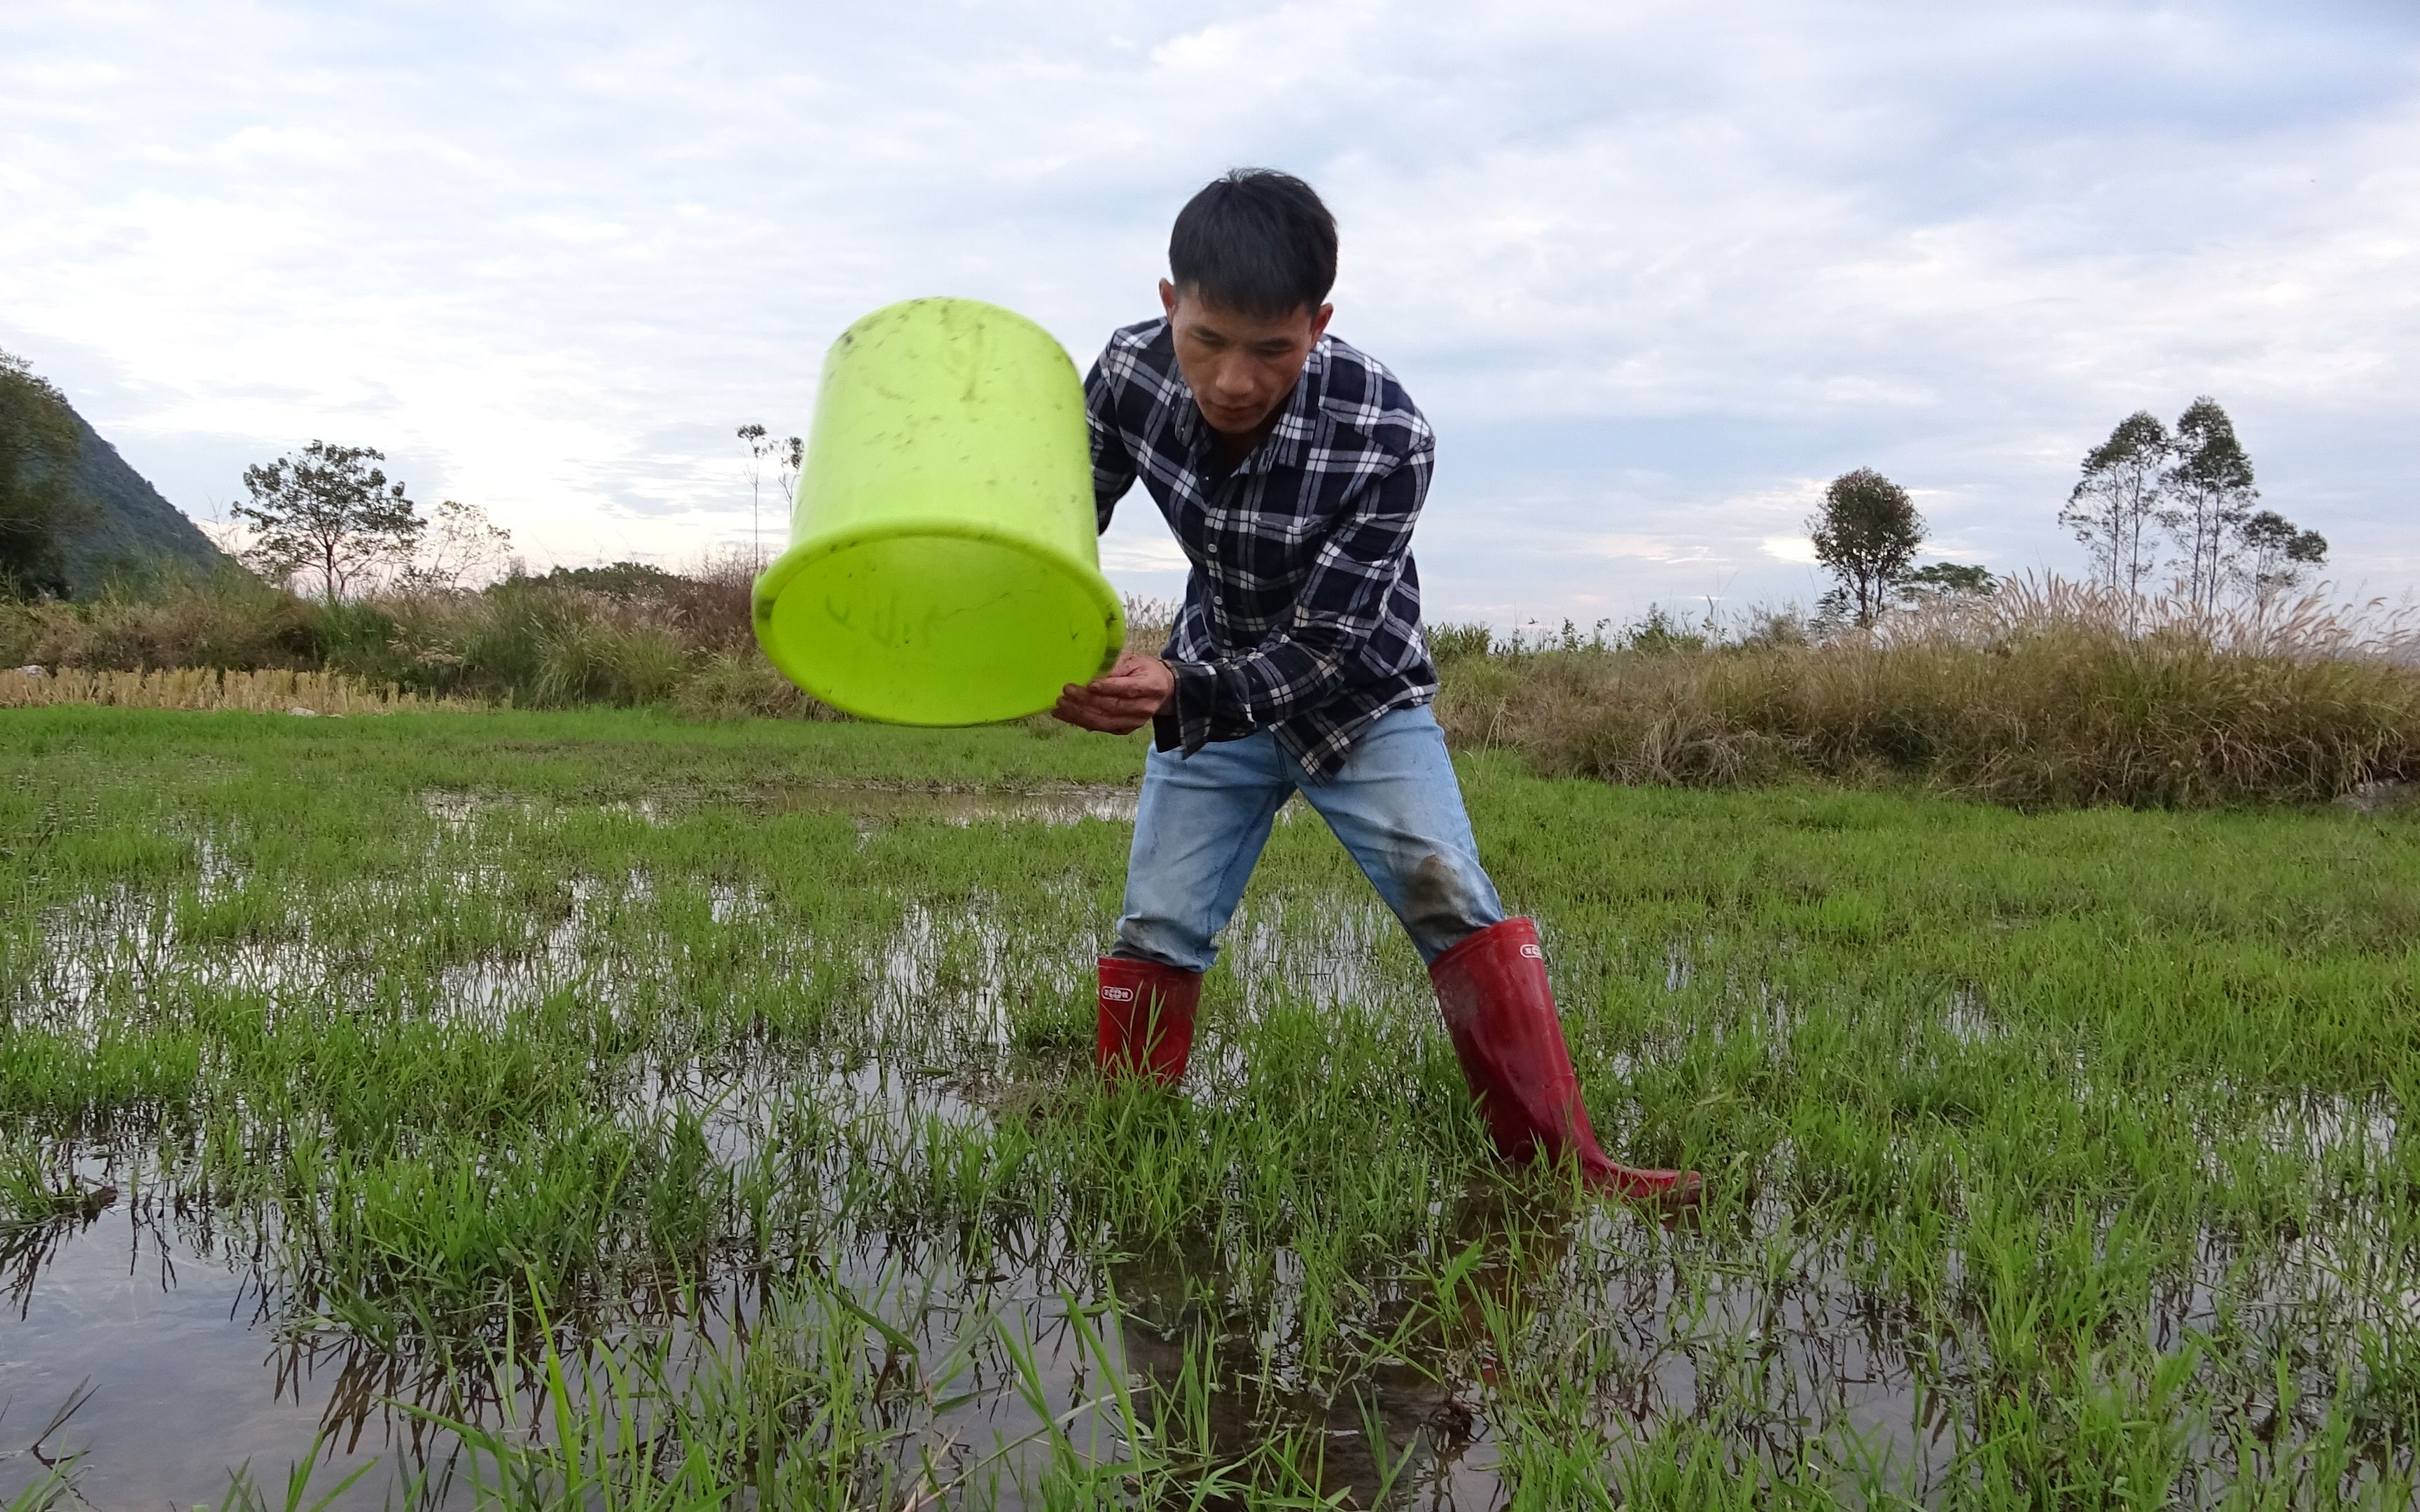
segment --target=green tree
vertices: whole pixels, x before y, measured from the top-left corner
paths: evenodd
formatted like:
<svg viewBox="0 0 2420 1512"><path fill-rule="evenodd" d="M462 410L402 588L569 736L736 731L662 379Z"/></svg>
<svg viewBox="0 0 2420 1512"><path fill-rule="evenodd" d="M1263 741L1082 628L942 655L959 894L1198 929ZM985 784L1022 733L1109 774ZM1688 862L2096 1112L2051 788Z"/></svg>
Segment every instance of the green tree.
<svg viewBox="0 0 2420 1512"><path fill-rule="evenodd" d="M1997 590L1998 579L1983 565L1938 562L1912 571L1898 584L1901 600L1910 605L1951 599L1988 597Z"/></svg>
<svg viewBox="0 0 2420 1512"><path fill-rule="evenodd" d="M803 461L804 442L800 437L774 438L761 423L751 423L737 427L736 434L749 452L752 490L752 550L760 568L765 559L761 538L761 486L763 467L768 458L775 463L785 499L791 497Z"/></svg>
<svg viewBox="0 0 2420 1512"><path fill-rule="evenodd" d="M230 513L254 531L245 560L265 576L281 582L300 572L316 576L324 599L332 605L366 578L410 566L425 527L402 482L389 482L380 466L385 455L375 449L339 446L315 440L298 455L246 468L243 477L251 501L231 505Z"/></svg>
<svg viewBox="0 0 2420 1512"><path fill-rule="evenodd" d="M595 593L613 598L628 601L671 598L684 588L686 579L660 567L628 560L597 566L568 567L558 565L542 574L517 577L515 580L551 586L563 586Z"/></svg>
<svg viewBox="0 0 2420 1512"><path fill-rule="evenodd" d="M2112 593L2131 602L2140 598L2145 579L2154 570L2156 550L2152 533L2164 507L2166 471L2176 460L2175 443L2162 421L2148 411L2138 411L2118 424L2107 440L2091 450L2083 460L2081 476L2057 517L2091 552L2097 579Z"/></svg>
<svg viewBox="0 0 2420 1512"><path fill-rule="evenodd" d="M1823 508L1807 522L1818 561L1833 574L1838 585L1824 596L1824 609L1861 626L1870 625L1887 605L1894 588L1906 575L1927 528L1906 491L1874 470L1859 469L1836 478L1827 488Z"/></svg>
<svg viewBox="0 0 2420 1512"><path fill-rule="evenodd" d="M2194 609L2209 613L2230 576L2242 529L2259 497L2250 458L2240 443L2229 417L2212 397L2197 397L2178 421L2175 435L2176 456L2162 478L2167 501L2160 515L2180 554L2176 560L2183 591Z"/></svg>
<svg viewBox="0 0 2420 1512"><path fill-rule="evenodd" d="M2239 573L2255 595L2263 598L2300 584L2313 568L2324 564L2329 546L2324 536L2317 532L2300 529L2275 510L2263 510L2248 515L2237 532L2242 553L2237 563Z"/></svg>
<svg viewBox="0 0 2420 1512"><path fill-rule="evenodd" d="M63 596L67 590L63 551L66 534L85 522L90 513L73 490L73 468L81 448L80 431L66 399L53 384L34 374L23 360L0 350L0 597Z"/></svg>
<svg viewBox="0 0 2420 1512"><path fill-rule="evenodd" d="M399 581L408 589L422 592L443 593L460 590L477 579L491 578L510 558L511 533L494 525L481 507L446 499L434 507L432 528L424 537L420 555L400 575Z"/></svg>

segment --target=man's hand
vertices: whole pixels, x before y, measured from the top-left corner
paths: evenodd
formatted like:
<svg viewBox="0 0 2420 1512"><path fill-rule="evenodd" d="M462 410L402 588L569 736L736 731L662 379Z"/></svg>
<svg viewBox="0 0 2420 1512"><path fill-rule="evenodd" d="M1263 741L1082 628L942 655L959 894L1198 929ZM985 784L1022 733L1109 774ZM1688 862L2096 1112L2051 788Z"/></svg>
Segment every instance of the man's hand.
<svg viewBox="0 0 2420 1512"><path fill-rule="evenodd" d="M1081 728L1112 734L1125 734L1143 727L1173 696L1176 678L1161 659L1125 650L1109 671L1083 686L1067 684L1052 714L1056 718Z"/></svg>

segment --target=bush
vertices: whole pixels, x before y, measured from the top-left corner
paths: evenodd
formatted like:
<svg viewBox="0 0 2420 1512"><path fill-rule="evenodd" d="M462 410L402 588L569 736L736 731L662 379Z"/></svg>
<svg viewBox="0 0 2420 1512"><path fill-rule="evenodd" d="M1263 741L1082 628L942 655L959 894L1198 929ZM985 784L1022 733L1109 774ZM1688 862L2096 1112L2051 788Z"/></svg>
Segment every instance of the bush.
<svg viewBox="0 0 2420 1512"><path fill-rule="evenodd" d="M565 705L598 702L628 705L667 702L687 670L687 652L678 638L667 627L644 623L620 623L598 617L571 619L543 637L536 647L538 669L534 690L539 702Z"/></svg>
<svg viewBox="0 0 2420 1512"><path fill-rule="evenodd" d="M702 718L799 717L813 719L838 719L845 717L804 693L753 649L744 652L721 652L709 655L681 685L673 697L674 706L686 716Z"/></svg>
<svg viewBox="0 0 2420 1512"><path fill-rule="evenodd" d="M1450 662L1488 656L1494 644L1494 632L1488 625L1481 623L1450 623L1425 626L1424 633L1433 658L1441 666Z"/></svg>
<svg viewBox="0 0 2420 1512"><path fill-rule="evenodd" d="M0 605L0 646L9 666L28 663L132 671L199 667L225 671L316 668L323 658L323 610L230 564L207 572L175 571L112 579L93 599Z"/></svg>
<svg viewBox="0 0 2420 1512"><path fill-rule="evenodd" d="M645 564L624 562L596 568L555 568L543 576L509 578L505 583L530 591L570 589L650 616L678 632L687 646L706 651L741 651L754 647L751 600L756 568L746 554L732 552L714 555L688 573L677 574Z"/></svg>

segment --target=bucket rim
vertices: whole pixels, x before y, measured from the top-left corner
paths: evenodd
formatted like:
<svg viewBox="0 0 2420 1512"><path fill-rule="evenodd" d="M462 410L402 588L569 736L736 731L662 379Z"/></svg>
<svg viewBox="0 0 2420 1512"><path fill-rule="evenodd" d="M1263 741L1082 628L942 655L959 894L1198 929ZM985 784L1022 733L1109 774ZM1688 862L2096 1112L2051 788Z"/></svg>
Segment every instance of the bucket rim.
<svg viewBox="0 0 2420 1512"><path fill-rule="evenodd" d="M812 697L851 717L884 723L930 728L966 728L970 721L936 721L873 713L830 694L818 679L783 656L768 633L774 606L793 579L814 561L868 544L899 537L957 538L1010 548L1073 578L1101 612L1108 632L1100 675L1113 666L1127 639L1123 600L1096 564L1032 537L984 523L944 517L928 517L860 523L795 543L766 566L752 584L752 625L760 648L774 666ZM1025 716L1011 716L996 720L978 720L970 723L1003 723Z"/></svg>
<svg viewBox="0 0 2420 1512"><path fill-rule="evenodd" d="M869 325L920 306L944 306L963 308L987 318L1001 316L1039 335L1073 365L1073 359L1063 343L1037 320L1016 310L992 301L969 296L947 294L926 294L898 300L868 312L849 322L834 339L835 347Z"/></svg>

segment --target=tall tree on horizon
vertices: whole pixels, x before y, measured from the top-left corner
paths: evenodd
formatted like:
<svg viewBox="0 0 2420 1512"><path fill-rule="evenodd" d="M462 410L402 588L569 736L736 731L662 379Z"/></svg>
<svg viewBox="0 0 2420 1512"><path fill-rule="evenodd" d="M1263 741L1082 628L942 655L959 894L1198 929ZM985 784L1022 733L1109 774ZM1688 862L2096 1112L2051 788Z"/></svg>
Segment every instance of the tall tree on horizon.
<svg viewBox="0 0 2420 1512"><path fill-rule="evenodd" d="M414 592L440 593L458 591L504 566L510 559L511 532L493 524L482 507L444 499L434 507L415 559L398 574L399 584Z"/></svg>
<svg viewBox="0 0 2420 1512"><path fill-rule="evenodd" d="M68 592L63 550L67 532L84 523L87 513L74 491L73 469L81 449L81 436L64 394L18 358L0 350L0 597L63 595Z"/></svg>
<svg viewBox="0 0 2420 1512"><path fill-rule="evenodd" d="M1838 586L1824 595L1823 607L1869 627L1885 608L1896 585L1905 578L1927 528L1906 491L1876 471L1861 468L1836 478L1827 487L1823 508L1806 522L1818 560L1835 576Z"/></svg>
<svg viewBox="0 0 2420 1512"><path fill-rule="evenodd" d="M2119 423L2106 440L2086 454L2080 478L2057 517L2091 552L2097 581L2131 605L2141 598L2144 583L2156 567L2153 528L2160 520L2164 500L2165 475L2175 459L2175 443L2161 420L2147 410L2139 410Z"/></svg>
<svg viewBox="0 0 2420 1512"><path fill-rule="evenodd" d="M317 574L324 601L332 605L365 579L410 564L426 526L401 481L390 483L378 464L386 458L376 449L341 446L315 440L298 455L246 468L243 477L251 501L231 505L230 513L256 532L244 557L261 574L282 582L300 571Z"/></svg>
<svg viewBox="0 0 2420 1512"><path fill-rule="evenodd" d="M2159 517L2180 552L2176 562L2189 604L2200 614L2211 611L2226 581L2242 529L2259 497L2250 458L2242 446L2228 416L2213 397L2198 396L2177 422L2174 440L2175 457L2162 477L2166 498Z"/></svg>
<svg viewBox="0 0 2420 1512"><path fill-rule="evenodd" d="M2273 509L2251 513L2237 532L2242 549L2239 572L2256 598L2266 600L2279 592L2298 586L2313 568L2324 564L2329 546L2324 536L2315 531L2302 530Z"/></svg>
<svg viewBox="0 0 2420 1512"><path fill-rule="evenodd" d="M804 443L800 437L774 438L761 423L752 423L737 427L736 435L747 448L750 459L752 492L752 551L760 569L765 560L761 539L761 485L763 466L768 459L774 461L787 503L795 503L794 492L799 472L802 466Z"/></svg>
<svg viewBox="0 0 2420 1512"><path fill-rule="evenodd" d="M1999 578L1982 564L1940 561L1907 573L1896 585L1900 599L1910 607L1957 600L1972 600L1992 597L1999 589Z"/></svg>

